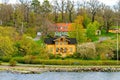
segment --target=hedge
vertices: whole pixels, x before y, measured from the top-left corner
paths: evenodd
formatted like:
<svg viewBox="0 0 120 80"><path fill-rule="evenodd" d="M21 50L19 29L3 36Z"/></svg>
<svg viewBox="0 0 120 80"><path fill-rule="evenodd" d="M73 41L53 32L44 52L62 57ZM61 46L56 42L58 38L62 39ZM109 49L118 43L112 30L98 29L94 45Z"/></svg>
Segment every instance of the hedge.
<svg viewBox="0 0 120 80"><path fill-rule="evenodd" d="M97 66L104 65L119 65L120 64L120 60L117 64L117 61L88 61L82 60L84 61L80 60L43 60L35 59L37 60L33 60L32 59L31 64L38 64L51 65L93 65Z"/></svg>
<svg viewBox="0 0 120 80"><path fill-rule="evenodd" d="M56 60L48 59L50 60L36 59L31 59L29 63L30 64L39 64L44 65L42 64L47 65L79 65L84 66L85 64L85 66L89 65L94 66L109 65L120 65L120 61L119 60L117 64L117 61L113 60L73 60L75 59L71 60ZM25 57L14 57L13 59L19 63L26 64L26 60ZM10 59L11 61L11 58L5 57L0 60L4 62L9 62Z"/></svg>

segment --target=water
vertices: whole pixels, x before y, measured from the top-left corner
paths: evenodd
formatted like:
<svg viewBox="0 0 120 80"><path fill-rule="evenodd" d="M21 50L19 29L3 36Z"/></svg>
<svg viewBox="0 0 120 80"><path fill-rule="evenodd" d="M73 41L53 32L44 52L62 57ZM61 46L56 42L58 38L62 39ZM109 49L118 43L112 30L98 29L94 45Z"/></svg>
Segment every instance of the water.
<svg viewBox="0 0 120 80"><path fill-rule="evenodd" d="M18 74L7 72L0 72L0 80L120 80L120 72L110 72L112 73L104 72L84 72L80 73L74 72L47 72L40 74Z"/></svg>

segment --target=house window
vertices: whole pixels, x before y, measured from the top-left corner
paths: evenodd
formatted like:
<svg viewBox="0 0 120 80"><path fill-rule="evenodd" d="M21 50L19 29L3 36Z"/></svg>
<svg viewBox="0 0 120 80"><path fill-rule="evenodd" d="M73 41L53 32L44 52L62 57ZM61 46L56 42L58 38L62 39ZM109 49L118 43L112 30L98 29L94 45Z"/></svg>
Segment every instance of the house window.
<svg viewBox="0 0 120 80"><path fill-rule="evenodd" d="M59 48L56 48L56 52L59 52Z"/></svg>
<svg viewBox="0 0 120 80"><path fill-rule="evenodd" d="M63 48L60 48L60 52L63 52Z"/></svg>
<svg viewBox="0 0 120 80"><path fill-rule="evenodd" d="M62 42L60 42L60 45L62 45Z"/></svg>
<svg viewBox="0 0 120 80"><path fill-rule="evenodd" d="M56 45L58 45L58 42L56 42Z"/></svg>
<svg viewBox="0 0 120 80"><path fill-rule="evenodd" d="M67 48L64 48L64 53L68 52L67 51Z"/></svg>
<svg viewBox="0 0 120 80"><path fill-rule="evenodd" d="M73 52L73 48L71 46L70 48L70 52Z"/></svg>

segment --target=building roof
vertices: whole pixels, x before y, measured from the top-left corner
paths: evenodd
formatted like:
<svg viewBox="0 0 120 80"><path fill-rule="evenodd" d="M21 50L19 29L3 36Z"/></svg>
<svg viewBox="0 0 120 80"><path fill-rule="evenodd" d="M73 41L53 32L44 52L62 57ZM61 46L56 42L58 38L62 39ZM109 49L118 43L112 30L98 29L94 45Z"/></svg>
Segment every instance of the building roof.
<svg viewBox="0 0 120 80"><path fill-rule="evenodd" d="M68 40L70 40L69 44L76 44L77 43L76 38L68 38Z"/></svg>
<svg viewBox="0 0 120 80"><path fill-rule="evenodd" d="M58 23L54 24L55 28L55 31L62 32L68 32L70 28L72 23Z"/></svg>
<svg viewBox="0 0 120 80"><path fill-rule="evenodd" d="M46 44L55 44L55 40L58 38L45 38L44 41ZM76 44L77 43L76 38L65 38L69 40L68 44Z"/></svg>

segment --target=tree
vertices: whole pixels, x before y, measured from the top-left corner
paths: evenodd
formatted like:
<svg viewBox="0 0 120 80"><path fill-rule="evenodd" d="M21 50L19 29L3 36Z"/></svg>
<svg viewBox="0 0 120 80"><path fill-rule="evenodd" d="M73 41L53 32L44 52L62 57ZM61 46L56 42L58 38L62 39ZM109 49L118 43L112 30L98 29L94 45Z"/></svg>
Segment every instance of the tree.
<svg viewBox="0 0 120 80"><path fill-rule="evenodd" d="M96 35L95 34L97 29L99 29L100 24L96 21L92 23L90 23L88 24L86 33L89 40L90 38L92 41L96 40Z"/></svg>
<svg viewBox="0 0 120 80"><path fill-rule="evenodd" d="M41 13L42 11L42 16L45 17L47 16L48 17L47 13L48 15L51 11L51 6L48 0L44 0L43 4L42 2L42 6Z"/></svg>
<svg viewBox="0 0 120 80"><path fill-rule="evenodd" d="M57 8L60 12L61 14L62 23L64 20L64 13L66 9L66 1L64 0L60 0L60 2L57 1L59 0L55 0L56 6L57 4Z"/></svg>
<svg viewBox="0 0 120 80"><path fill-rule="evenodd" d="M108 33L111 26L112 26L113 20L113 14L114 14L110 7L108 6L107 5L104 9L104 15L103 15L105 30L106 28L106 33Z"/></svg>
<svg viewBox="0 0 120 80"><path fill-rule="evenodd" d="M117 20L120 19L120 0L118 0L118 2L116 3L116 5L114 5L114 10L115 10L115 13L114 13L115 14L115 19L114 18L115 22L117 22L117 25L120 26L120 20ZM116 24L116 23L115 23Z"/></svg>
<svg viewBox="0 0 120 80"><path fill-rule="evenodd" d="M86 13L85 12L84 17L83 24L84 28L87 28L88 25L91 21L89 17L88 17Z"/></svg>
<svg viewBox="0 0 120 80"><path fill-rule="evenodd" d="M95 20L95 16L97 12L100 7L100 2L97 0L90 0L88 3L88 4L92 17L91 21L94 22Z"/></svg>
<svg viewBox="0 0 120 80"><path fill-rule="evenodd" d="M40 13L40 2L37 0L32 0L31 4L32 8L33 9L35 13Z"/></svg>
<svg viewBox="0 0 120 80"><path fill-rule="evenodd" d="M14 25L13 25L20 34L23 34L24 29L23 31L23 25L22 27L23 23L22 25L24 18L22 11L21 12L20 7L16 6L13 14L13 21Z"/></svg>
<svg viewBox="0 0 120 80"><path fill-rule="evenodd" d="M6 4L10 1L8 0L2 0L3 5L4 4Z"/></svg>
<svg viewBox="0 0 120 80"><path fill-rule="evenodd" d="M27 27L28 27L27 23L28 25L29 19L30 6L29 8L30 3L29 0L19 0L21 4L20 7L20 9L23 14L22 16L24 16L22 23L27 25L24 25Z"/></svg>
<svg viewBox="0 0 120 80"><path fill-rule="evenodd" d="M72 26L72 30L73 31L69 32L69 36L73 38L76 38L78 43L81 43L86 41L85 29L83 27L83 17L81 16L77 16L77 20L76 18L73 24L72 22L71 28Z"/></svg>
<svg viewBox="0 0 120 80"><path fill-rule="evenodd" d="M12 26L13 22L12 24L12 19L13 9L12 5L8 4L0 4L0 19L1 25L5 25L4 26L8 25Z"/></svg>
<svg viewBox="0 0 120 80"><path fill-rule="evenodd" d="M20 39L17 43L16 41L15 47L17 48L16 55L23 56L29 55L33 55L33 56L41 54L45 52L46 50L45 51L44 46L41 42L41 44L37 44L36 42L29 38L24 35L21 40Z"/></svg>
<svg viewBox="0 0 120 80"><path fill-rule="evenodd" d="M57 6L55 1L52 7L53 14L54 18L54 20L53 20L55 23L58 22L58 11Z"/></svg>
<svg viewBox="0 0 120 80"><path fill-rule="evenodd" d="M72 22L72 17L74 6L74 1L67 0L67 9L69 13L69 22Z"/></svg>

